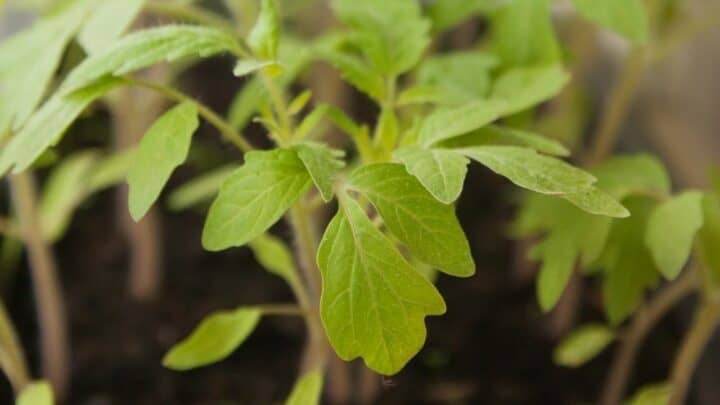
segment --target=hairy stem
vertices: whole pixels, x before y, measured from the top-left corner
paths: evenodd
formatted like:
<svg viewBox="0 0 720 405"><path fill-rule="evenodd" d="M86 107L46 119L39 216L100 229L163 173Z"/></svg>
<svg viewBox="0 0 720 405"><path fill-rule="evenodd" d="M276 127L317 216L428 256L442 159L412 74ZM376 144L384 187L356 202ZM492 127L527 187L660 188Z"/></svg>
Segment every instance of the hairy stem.
<svg viewBox="0 0 720 405"><path fill-rule="evenodd" d="M639 350L644 340L652 329L670 309L674 308L682 299L694 292L697 284L696 273L689 269L677 280L665 286L647 303L641 307L633 318L626 332L623 336L619 347L615 353L612 364L607 376L601 400L601 405L617 405L621 403Z"/></svg>
<svg viewBox="0 0 720 405"><path fill-rule="evenodd" d="M704 302L700 308L692 327L687 334L674 363L671 375L671 381L672 393L669 405L683 405L689 389L690 383L698 362L707 344L717 327L720 320L720 303L716 302Z"/></svg>
<svg viewBox="0 0 720 405"><path fill-rule="evenodd" d="M192 102L197 106L199 114L207 121L216 128L225 139L232 143L242 151L247 152L253 150L253 147L242 134L233 129L231 125L211 109L190 96L172 88L162 85L134 78L126 77L128 84L154 91L172 100L179 102Z"/></svg>
<svg viewBox="0 0 720 405"><path fill-rule="evenodd" d="M51 248L44 238L39 220L35 182L31 173L26 172L9 177L14 207L17 213L23 238L27 248L33 282L40 333L43 375L50 381L58 398L62 399L65 395L68 387L70 374L70 353L65 306L63 299L55 261Z"/></svg>

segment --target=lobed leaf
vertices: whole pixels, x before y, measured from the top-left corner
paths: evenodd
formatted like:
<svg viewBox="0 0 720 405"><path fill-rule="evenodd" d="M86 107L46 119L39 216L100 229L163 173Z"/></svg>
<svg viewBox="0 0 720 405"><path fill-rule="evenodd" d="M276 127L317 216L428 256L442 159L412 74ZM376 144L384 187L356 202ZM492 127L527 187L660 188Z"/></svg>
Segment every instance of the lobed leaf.
<svg viewBox="0 0 720 405"><path fill-rule="evenodd" d="M313 181L320 192L322 198L326 203L333 199L333 180L335 176L345 165L343 161L338 159L344 157L344 152L327 147L323 144L312 142L306 142L293 146L299 158L303 163Z"/></svg>
<svg viewBox="0 0 720 405"><path fill-rule="evenodd" d="M129 207L132 218L137 222L146 214L152 205L158 198L174 170L187 160L193 134L199 126L197 106L191 102L184 102L164 113L148 130L141 141L135 156L135 161L128 174L129 196Z"/></svg>
<svg viewBox="0 0 720 405"><path fill-rule="evenodd" d="M616 336L614 331L606 326L599 324L590 324L581 327L571 333L571 335L564 339L554 352L554 363L567 367L578 367L584 364L596 356L612 342Z"/></svg>
<svg viewBox="0 0 720 405"><path fill-rule="evenodd" d="M241 246L263 234L271 226L280 219L287 209L303 195L311 187L311 178L302 162L294 150L284 149L277 149L270 151L258 151L250 152L245 155L245 164L233 173L223 184L217 197L210 208L203 232L203 246L209 251L217 251L232 247Z"/></svg>
<svg viewBox="0 0 720 405"><path fill-rule="evenodd" d="M680 273L690 256L695 238L697 233L703 225L703 195L698 192L687 192L682 194L675 196L659 205L655 208L649 218L645 238L645 242L649 249L656 264L663 275L668 279L675 279Z"/></svg>
<svg viewBox="0 0 720 405"><path fill-rule="evenodd" d="M416 146L408 146L395 151L395 157L404 164L407 171L418 179L423 186L439 201L445 204L451 204L457 199L462 191L463 185L467 171L468 159L454 151L436 148L427 149Z"/></svg>
<svg viewBox="0 0 720 405"><path fill-rule="evenodd" d="M347 196L340 196L340 210L328 226L319 247L317 259L323 282L323 293L321 299L321 318L330 342L340 358L348 361L361 356L369 368L383 375L394 375L418 352L424 343L426 335L424 318L429 315L439 315L445 312L445 305L442 298L434 286L411 266L396 249L391 241L374 227L359 204Z"/></svg>
<svg viewBox="0 0 720 405"><path fill-rule="evenodd" d="M421 86L429 87L442 90L438 102L454 104L485 98L488 94L491 86L490 77L490 71L497 66L499 62L497 58L489 53L478 51L464 51L437 55L429 58L419 66L417 76L417 83Z"/></svg>
<svg viewBox="0 0 720 405"><path fill-rule="evenodd" d="M227 357L243 343L256 327L262 315L260 309L250 308L241 308L233 311L225 311L217 312L205 318L197 328L185 339L172 347L163 359L163 365L168 368L179 371L189 370L217 362Z"/></svg>
<svg viewBox="0 0 720 405"><path fill-rule="evenodd" d="M399 164L373 164L361 167L354 171L348 180L348 187L365 195L377 210L390 232L402 242L416 258L450 275L467 278L475 273L475 267L467 240L455 214L453 206L440 203L412 176Z"/></svg>
<svg viewBox="0 0 720 405"><path fill-rule="evenodd" d="M570 155L569 150L559 142L544 136L521 130L494 125L489 125L465 135L457 137L441 143L441 146L451 148L460 148L470 146L499 145L506 146L522 146L530 148L544 154L565 157Z"/></svg>

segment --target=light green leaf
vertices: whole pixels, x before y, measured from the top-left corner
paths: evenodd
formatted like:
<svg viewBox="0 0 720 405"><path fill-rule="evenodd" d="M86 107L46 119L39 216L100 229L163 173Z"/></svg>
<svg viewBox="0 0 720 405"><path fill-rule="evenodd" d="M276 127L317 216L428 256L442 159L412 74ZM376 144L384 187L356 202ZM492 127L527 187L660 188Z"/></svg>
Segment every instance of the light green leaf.
<svg viewBox="0 0 720 405"><path fill-rule="evenodd" d="M343 79L359 90L367 95L376 101L381 102L385 96L385 84L381 76L375 73L369 65L360 58L356 56L335 51L326 51L321 53L322 58L326 60L341 72Z"/></svg>
<svg viewBox="0 0 720 405"><path fill-rule="evenodd" d="M309 136L316 127L329 111L332 107L326 104L322 104L317 106L314 110L303 119L296 129L294 134L294 138L300 140L305 138Z"/></svg>
<svg viewBox="0 0 720 405"><path fill-rule="evenodd" d="M492 0L432 0L428 6L427 13L433 23L433 29L436 33L450 28L463 21L471 18L481 12L487 11L491 9L494 3Z"/></svg>
<svg viewBox="0 0 720 405"><path fill-rule="evenodd" d="M95 152L82 152L64 159L60 165L53 170L44 187L39 206L40 223L46 240L53 242L63 235L69 224L75 210L87 195L87 178L92 175L99 155Z"/></svg>
<svg viewBox="0 0 720 405"><path fill-rule="evenodd" d="M217 312L205 318L197 328L187 338L173 346L163 359L163 366L178 371L184 371L208 365L224 359L239 347L255 329L262 315L260 309L250 308L242 308L232 311L225 311Z"/></svg>
<svg viewBox="0 0 720 405"><path fill-rule="evenodd" d="M247 43L261 59L276 60L280 33L280 19L275 0L262 0L260 13L254 26L248 36Z"/></svg>
<svg viewBox="0 0 720 405"><path fill-rule="evenodd" d="M121 151L100 159L94 166L88 178L86 177L88 192L93 193L117 184L125 180L134 160L136 149L132 148Z"/></svg>
<svg viewBox="0 0 720 405"><path fill-rule="evenodd" d="M80 32L78 36L78 41L88 54L96 53L111 45L117 39L129 28L140 12L146 0L104 0L98 4Z"/></svg>
<svg viewBox="0 0 720 405"><path fill-rule="evenodd" d="M528 109L550 99L560 93L570 79L569 73L559 64L536 67L528 67L511 69L502 74L495 82L491 92L490 99L505 102L505 107L502 112L502 116L514 114Z"/></svg>
<svg viewBox="0 0 720 405"><path fill-rule="evenodd" d="M193 102L186 102L178 105L161 116L148 130L141 141L135 156L135 161L128 174L129 196L129 207L132 218L136 221L140 220L147 212L160 195L172 172L186 160L190 147L193 133L197 130L199 124L197 108Z"/></svg>
<svg viewBox="0 0 720 405"><path fill-rule="evenodd" d="M573 368L581 366L596 356L612 342L615 338L615 332L610 328L601 324L590 324L581 327L571 333L571 335L564 339L554 352L554 360L556 364Z"/></svg>
<svg viewBox="0 0 720 405"><path fill-rule="evenodd" d="M292 116L296 115L304 109L307 105L312 97L312 92L308 88L294 98L290 103L288 107L288 114Z"/></svg>
<svg viewBox="0 0 720 405"><path fill-rule="evenodd" d="M720 286L720 249L717 248L720 246L720 195L716 192L706 194L703 200L703 213L704 223L698 235L698 244L700 255L704 265L705 273L708 284L712 292L716 292Z"/></svg>
<svg viewBox="0 0 720 405"><path fill-rule="evenodd" d="M422 145L427 147L439 142L468 133L484 126L494 121L499 118L501 113L506 107L504 102L487 100L481 100L469 103L458 107L438 109L427 117L420 128L419 141Z"/></svg>
<svg viewBox="0 0 720 405"><path fill-rule="evenodd" d="M437 55L425 60L418 69L417 80L418 85L440 89L442 94L437 101L450 104L471 101L486 97L490 89L490 71L497 66L499 62L496 57L485 52L475 51L465 51Z"/></svg>
<svg viewBox="0 0 720 405"><path fill-rule="evenodd" d="M233 70L234 76L239 77L245 76L260 70L267 69L269 70L272 69L278 72L282 72L282 68L274 61L261 60L255 59L244 59L238 61L235 66Z"/></svg>
<svg viewBox="0 0 720 405"><path fill-rule="evenodd" d="M296 383L289 397L285 403L285 405L319 405L321 400L323 383L323 377L322 372L318 371L306 373Z"/></svg>
<svg viewBox="0 0 720 405"><path fill-rule="evenodd" d="M656 207L649 219L645 237L645 241L658 267L664 276L670 280L675 279L680 273L690 256L696 234L703 225L703 210L702 203L703 195L698 192L688 192L675 196Z"/></svg>
<svg viewBox="0 0 720 405"><path fill-rule="evenodd" d="M637 45L641 45L646 43L649 37L649 20L647 11L642 0L605 0L601 1L591 0L573 0L577 11L585 18L611 30L621 35Z"/></svg>
<svg viewBox="0 0 720 405"><path fill-rule="evenodd" d="M590 171L598 178L597 186L619 200L631 195L649 195L663 197L670 193L670 180L667 171L658 159L649 155L639 154L641 155L616 156L609 159Z"/></svg>
<svg viewBox="0 0 720 405"><path fill-rule="evenodd" d="M668 383L660 383L641 387L633 396L628 403L628 405L666 405L670 403L672 392L672 386Z"/></svg>
<svg viewBox="0 0 720 405"><path fill-rule="evenodd" d="M60 90L61 94L67 94L85 86L106 75L120 76L164 61L171 62L179 59L197 55L201 57L208 57L226 51L237 51L239 46L232 36L218 29L206 27L185 25L167 25L134 32L113 43L110 47L87 58L70 73L62 85Z"/></svg>
<svg viewBox="0 0 720 405"><path fill-rule="evenodd" d="M40 103L59 65L66 46L80 27L88 10L87 2L77 2L59 13L39 20L30 29L23 31L0 44L0 94L4 95L0 100L0 139L6 130L11 129L16 130L20 129Z"/></svg>
<svg viewBox="0 0 720 405"><path fill-rule="evenodd" d="M181 211L193 206L212 199L218 192L223 184L231 174L239 168L235 165L227 165L205 173L177 188L168 196L168 207L174 211Z"/></svg>
<svg viewBox="0 0 720 405"><path fill-rule="evenodd" d="M66 96L57 94L44 104L31 118L21 131L15 135L0 153L0 174L4 174L13 166L16 173L26 169L49 147L58 142L66 130L71 125L90 103L123 83L113 79L107 79Z"/></svg>
<svg viewBox="0 0 720 405"><path fill-rule="evenodd" d="M266 233L248 243L253 252L257 261L268 271L290 282L295 279L296 272L292 254L283 241L267 233Z"/></svg>
<svg viewBox="0 0 720 405"><path fill-rule="evenodd" d="M596 180L593 176L558 159L538 154L532 149L510 146L479 146L459 149L457 151L475 160L508 179L517 185L539 193L555 195L582 192Z"/></svg>
<svg viewBox="0 0 720 405"><path fill-rule="evenodd" d="M348 180L348 187L365 195L376 208L390 232L406 245L410 252L420 260L448 274L460 277L471 276L476 271L467 240L455 214L453 206L440 203L412 176L399 164L373 164L358 168Z"/></svg>
<svg viewBox="0 0 720 405"><path fill-rule="evenodd" d="M562 294L572 274L578 254L575 248L575 241L569 238L573 232L562 233L557 231L539 244L531 251L530 256L535 259L542 259L543 262L538 275L537 286L538 301L543 311L548 312L556 305Z"/></svg>
<svg viewBox="0 0 720 405"><path fill-rule="evenodd" d="M341 159L344 155L343 151L332 149L323 144L312 142L306 142L293 146L298 156L303 163L313 181L320 192L323 200L329 202L333 196L333 181L334 177L345 165Z"/></svg>
<svg viewBox="0 0 720 405"><path fill-rule="evenodd" d="M199 125L197 108L193 102L186 102L176 106L158 118L145 134L135 155L134 162L128 174L128 183L129 189L128 204L130 208L130 214L136 222L142 219L158 198L173 171L179 166L184 163L190 149L193 134Z"/></svg>
<svg viewBox="0 0 720 405"><path fill-rule="evenodd" d="M623 201L632 214L629 218L613 222L604 250L597 263L605 270L603 293L606 314L611 324L616 325L620 323L633 313L642 300L646 289L657 285L660 275L644 242L648 217L655 204L655 200L645 197L630 197Z"/></svg>
<svg viewBox="0 0 720 405"><path fill-rule="evenodd" d="M51 405L55 404L52 388L48 382L42 381L37 382L33 382L25 386L20 393L16 401L16 405Z"/></svg>
<svg viewBox="0 0 720 405"><path fill-rule="evenodd" d="M631 213L617 200L600 189L591 186L584 190L576 193L568 194L561 196L576 206L589 213L597 215L601 215L616 218L627 218Z"/></svg>
<svg viewBox="0 0 720 405"><path fill-rule="evenodd" d="M395 151L395 156L404 164L407 171L418 179L423 186L439 201L445 204L450 204L456 200L462 191L463 185L467 171L468 159L461 155L449 150L433 148L427 149L416 146L408 146Z"/></svg>
<svg viewBox="0 0 720 405"><path fill-rule="evenodd" d="M541 153L551 155L564 157L570 155L570 151L560 143L547 137L529 132L495 125L489 125L465 135L442 142L441 146L452 148L460 148L470 146L497 145L514 146L524 146L535 150Z"/></svg>
<svg viewBox="0 0 720 405"><path fill-rule="evenodd" d="M286 210L311 188L312 181L303 163L294 150L277 149L270 151L260 151L250 152L245 155L245 164L227 179L223 184L219 194L210 209L203 232L203 245L207 250L216 251L243 245L259 236L282 217Z"/></svg>
<svg viewBox="0 0 720 405"><path fill-rule="evenodd" d="M330 342L340 358L348 361L361 356L369 368L383 375L394 375L423 347L426 335L424 320L426 316L443 314L446 309L443 299L433 285L411 266L396 249L391 241L377 229L373 225L357 202L346 195L340 197L340 210L328 226L319 247L317 261L323 278L323 293L321 299L321 318Z"/></svg>
<svg viewBox="0 0 720 405"><path fill-rule="evenodd" d="M334 0L332 4L337 16L350 28L350 38L356 48L362 50L374 69L383 75L390 77L399 75L411 69L419 60L430 41L429 34L430 23L422 17L419 3L415 0L394 0L390 2L382 0Z"/></svg>
<svg viewBox="0 0 720 405"><path fill-rule="evenodd" d="M491 22L492 28L492 48L506 66L524 66L558 62L561 57L561 51L553 27L549 6L549 0L514 0L508 2L504 2L504 6L496 12Z"/></svg>

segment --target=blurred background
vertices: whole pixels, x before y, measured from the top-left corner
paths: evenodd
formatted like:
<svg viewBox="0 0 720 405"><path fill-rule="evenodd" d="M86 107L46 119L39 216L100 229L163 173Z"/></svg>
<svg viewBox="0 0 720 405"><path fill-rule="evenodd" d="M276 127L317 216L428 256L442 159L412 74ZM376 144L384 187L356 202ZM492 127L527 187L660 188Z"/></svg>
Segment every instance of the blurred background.
<svg viewBox="0 0 720 405"><path fill-rule="evenodd" d="M209 254L202 249L200 239L206 206L179 212L168 205L166 197L139 225L129 221L123 187L106 189L82 201L63 235L53 246L67 313L71 353L67 404L268 404L281 402L294 383L305 334L300 320L269 317L230 359L195 371L180 373L164 369L160 362L167 349L190 332L204 316L213 311L262 302L284 302L293 298L284 283L261 269L247 248ZM334 390L348 390L341 382L350 378L359 384L358 397L371 404L593 404L600 394L612 357L612 349L579 369L560 368L553 363L552 354L559 337L580 321L603 320L599 287L587 281L569 316L562 307L546 316L536 303L534 280L535 265L524 260L528 242L514 241L508 236L517 198L508 182L473 164L457 209L478 267L477 275L467 280L440 276L437 285L447 300L447 315L428 318L428 339L424 350L398 375L389 380L366 373L357 365L332 384ZM657 153L668 166L678 189L708 186L708 169L720 160L720 0L684 0L675 2L677 33L657 47L657 55L639 71L627 115L620 124L620 151ZM556 28L568 51L569 66L576 72L570 104L552 101L543 109L545 132L571 146L583 145L597 125L613 83L623 73L630 50L618 37L583 26L564 0L552 3ZM131 91L108 105L96 105L37 170L39 184L46 184L58 160L85 149L118 150L135 144L165 104L147 93ZM17 241L5 237L0 255L0 291L24 344L29 365L40 365L37 322L28 263ZM246 83L231 76L232 59L220 57L175 71L163 66L142 74L162 81L175 74L181 87L221 113L228 113ZM692 312L682 305L655 328L640 353L628 392L642 385L664 380ZM311 87L316 102L336 103L361 122L372 120L377 111L367 98L341 82L335 70L322 63L314 63L299 76L298 87ZM172 191L199 174L239 160L238 152L216 140L211 128L203 124L187 163L173 175L168 189ZM336 25L326 0L285 0L282 7L294 36L311 37ZM692 404L720 405L720 339L716 338L707 349L692 388ZM464 49L478 46L487 34L487 22L481 12L440 35L438 49ZM10 0L0 16L0 36L6 37L30 25L48 0ZM165 23L173 19L146 12L135 24L139 27ZM194 1L221 16L232 17L223 1ZM256 145L268 145L259 126L251 123L246 131ZM83 55L75 44L66 53L63 70ZM11 387L3 380L0 403L11 403ZM273 233L289 240L289 231L280 224ZM5 185L0 192L5 213L9 201Z"/></svg>

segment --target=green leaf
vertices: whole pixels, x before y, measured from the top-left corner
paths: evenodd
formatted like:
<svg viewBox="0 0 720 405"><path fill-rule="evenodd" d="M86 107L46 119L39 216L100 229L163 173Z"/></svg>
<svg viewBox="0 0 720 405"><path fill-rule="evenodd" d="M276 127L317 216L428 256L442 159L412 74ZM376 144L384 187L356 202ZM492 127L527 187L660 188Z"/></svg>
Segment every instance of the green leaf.
<svg viewBox="0 0 720 405"><path fill-rule="evenodd" d="M232 173L239 168L235 165L227 165L205 173L177 188L168 196L168 207L174 211L181 211L211 199L216 196L222 185Z"/></svg>
<svg viewBox="0 0 720 405"><path fill-rule="evenodd" d="M0 44L0 94L4 95L0 100L0 139L6 130L11 129L16 130L20 129L40 103L60 63L65 48L81 25L88 8L86 2L77 2L70 7L66 7L64 11L42 19L32 25L30 29L23 31Z"/></svg>
<svg viewBox="0 0 720 405"><path fill-rule="evenodd" d="M501 126L489 125L465 135L443 142L440 146L452 148L460 148L470 146L497 145L512 146L522 146L530 148L544 154L564 157L570 155L570 151L560 143L547 137L529 132Z"/></svg>
<svg viewBox="0 0 720 405"><path fill-rule="evenodd" d="M283 241L267 233L266 233L248 243L253 252L257 261L268 271L290 282L294 281L296 272L292 254Z"/></svg>
<svg viewBox="0 0 720 405"><path fill-rule="evenodd" d="M242 77L260 70L266 69L272 71L277 71L282 72L282 68L274 61L270 61L254 59L244 59L238 61L235 66L233 70L233 75L237 77Z"/></svg>
<svg viewBox="0 0 720 405"><path fill-rule="evenodd" d="M323 200L329 202L333 196L333 181L334 177L345 165L341 159L344 155L343 151L332 149L323 144L312 142L307 142L293 146L296 151L299 158L303 163L313 181L320 192Z"/></svg>
<svg viewBox="0 0 720 405"><path fill-rule="evenodd" d="M559 64L545 66L516 68L506 71L495 81L491 92L490 99L505 102L505 107L500 115L505 116L526 110L550 99L560 93L570 79L568 72Z"/></svg>
<svg viewBox="0 0 720 405"><path fill-rule="evenodd" d="M229 177L223 184L219 194L210 209L203 232L203 246L209 251L217 251L232 247L241 246L263 234L267 229L280 219L287 209L308 191L312 183L311 179L304 165L294 150L278 149L270 151L260 151L250 152L245 155L245 164Z"/></svg>
<svg viewBox="0 0 720 405"><path fill-rule="evenodd" d="M128 173L129 197L129 207L132 218L137 222L145 215L159 196L174 170L186 160L190 147L193 133L197 130L199 124L197 108L193 102L186 102L178 105L161 116L148 130L139 145L134 164Z"/></svg>
<svg viewBox="0 0 720 405"><path fill-rule="evenodd" d="M289 397L285 403L285 405L319 405L321 400L323 384L323 374L319 371L305 373L296 383Z"/></svg>
<svg viewBox="0 0 720 405"><path fill-rule="evenodd" d="M633 396L628 403L628 405L666 405L670 403L672 392L672 386L668 383L660 383L641 387Z"/></svg>
<svg viewBox="0 0 720 405"><path fill-rule="evenodd" d="M433 285L411 266L396 249L391 241L377 229L373 225L357 202L345 195L340 197L340 210L328 226L319 247L317 260L323 280L323 293L321 299L321 318L330 342L340 358L348 361L361 356L368 367L383 375L394 375L423 347L426 335L424 320L426 316L443 314L446 309L443 299Z"/></svg>
<svg viewBox="0 0 720 405"><path fill-rule="evenodd" d="M462 191L463 185L467 171L468 159L452 151L443 149L427 149L416 146L409 146L396 151L395 156L404 164L407 171L418 179L423 186L439 201L445 204L450 204L456 200Z"/></svg>
<svg viewBox="0 0 720 405"><path fill-rule="evenodd" d="M537 289L538 301L543 311L548 312L556 305L562 294L572 274L578 253L575 249L575 241L569 238L574 232L555 232L532 250L530 254L533 258L543 260L538 277L537 284Z"/></svg>
<svg viewBox="0 0 720 405"><path fill-rule="evenodd" d="M632 214L629 218L613 222L607 241L606 246L597 263L605 270L603 293L606 313L611 324L616 325L620 323L633 313L642 300L646 289L657 286L660 275L644 242L648 217L656 202L648 197L630 197L623 202Z"/></svg>
<svg viewBox="0 0 720 405"><path fill-rule="evenodd" d="M576 193L567 194L562 197L583 210L591 214L600 215L616 218L627 218L631 213L617 200L599 188L593 187L589 187L586 189Z"/></svg>
<svg viewBox="0 0 720 405"><path fill-rule="evenodd" d="M617 33L624 37L636 45L641 45L647 43L649 36L649 20L647 11L642 0L605 0L601 1L591 0L573 0L578 12L585 18Z"/></svg>
<svg viewBox="0 0 720 405"><path fill-rule="evenodd" d="M471 18L481 12L488 11L494 2L491 0L435 0L430 2L427 11L428 16L432 21L433 29L436 33L450 28L463 21Z"/></svg>
<svg viewBox="0 0 720 405"><path fill-rule="evenodd" d="M427 147L442 141L468 133L484 126L494 121L500 117L501 112L505 110L506 105L502 102L487 100L480 100L474 102L468 103L458 107L438 109L427 117L420 128L419 141L422 145Z"/></svg>
<svg viewBox="0 0 720 405"><path fill-rule="evenodd" d="M121 151L100 159L94 166L89 178L86 177L88 192L93 193L117 184L125 180L134 160L136 150L134 148Z"/></svg>
<svg viewBox="0 0 720 405"><path fill-rule="evenodd" d="M458 149L457 151L479 162L517 185L539 193L555 195L582 192L596 180L593 176L558 159L538 154L532 149L510 146L480 146Z"/></svg>
<svg viewBox="0 0 720 405"><path fill-rule="evenodd" d="M164 61L171 62L179 59L197 55L201 57L208 57L226 51L237 51L239 46L232 36L218 29L206 27L185 25L167 25L134 32L113 43L110 47L87 58L70 73L62 85L60 91L63 95L88 85L106 75L120 76Z"/></svg>
<svg viewBox="0 0 720 405"><path fill-rule="evenodd" d="M356 56L335 51L326 51L321 53L322 58L326 60L341 72L343 79L359 90L367 95L374 100L380 102L384 100L385 96L385 84L381 76L375 73L369 65L360 58Z"/></svg>
<svg viewBox="0 0 720 405"><path fill-rule="evenodd" d="M384 76L396 76L409 70L418 62L430 41L429 34L430 23L422 17L419 3L415 0L394 0L390 2L382 0L334 0L332 4L337 15L349 28L351 40L356 47L363 51L373 68Z"/></svg>
<svg viewBox="0 0 720 405"><path fill-rule="evenodd" d="M205 318L197 328L187 338L173 346L163 359L163 366L178 371L184 371L208 365L220 361L227 357L243 343L256 327L262 315L260 309L250 308L241 308L233 311L223 311L217 312Z"/></svg>
<svg viewBox="0 0 720 405"><path fill-rule="evenodd" d="M145 0L106 0L99 3L85 24L78 36L78 41L85 50L90 54L96 53L108 47L124 33L128 29L139 14L143 7Z"/></svg>
<svg viewBox="0 0 720 405"><path fill-rule="evenodd" d="M420 260L448 274L460 277L471 276L476 271L467 240L455 215L453 206L440 203L412 176L399 164L373 164L358 168L348 180L348 187L365 195L376 208L390 232L406 245L410 252Z"/></svg>
<svg viewBox="0 0 720 405"><path fill-rule="evenodd" d="M497 66L499 62L496 57L485 52L475 51L465 51L436 55L426 60L420 65L417 75L417 83L422 86L431 87L441 89L443 94L438 101L449 104L466 102L486 97L490 89L490 71Z"/></svg>
<svg viewBox="0 0 720 405"><path fill-rule="evenodd" d="M307 89L301 93L294 98L290 103L288 107L288 114L292 116L296 115L304 109L307 105L312 97L312 91Z"/></svg>
<svg viewBox="0 0 720 405"><path fill-rule="evenodd" d="M247 43L261 59L276 60L280 33L280 19L275 0L262 0L261 5L261 11L255 24L248 36Z"/></svg>
<svg viewBox="0 0 720 405"><path fill-rule="evenodd" d="M294 134L294 138L300 140L305 138L309 136L316 127L329 111L332 107L326 104L321 104L315 108L312 112L305 117L298 126Z"/></svg>
<svg viewBox="0 0 720 405"><path fill-rule="evenodd" d="M561 51L553 28L549 5L549 0L514 0L507 3L496 12L491 22L492 26L492 48L506 66L523 66L558 62L561 57Z"/></svg>
<svg viewBox="0 0 720 405"><path fill-rule="evenodd" d="M581 327L571 333L571 335L564 339L554 352L554 360L556 364L573 368L581 366L596 356L612 342L615 338L615 332L606 326L601 324L590 324Z"/></svg>
<svg viewBox="0 0 720 405"><path fill-rule="evenodd" d="M42 381L37 382L33 382L25 386L20 393L15 403L17 405L51 405L55 404L53 395L52 388L48 382Z"/></svg>
<svg viewBox="0 0 720 405"><path fill-rule="evenodd" d="M670 180L667 171L658 159L649 155L639 154L641 155L616 156L609 159L590 171L598 178L597 186L601 188L617 199L622 199L630 195L649 195L662 197L670 194Z"/></svg>
<svg viewBox="0 0 720 405"><path fill-rule="evenodd" d="M657 206L650 216L645 237L645 241L659 269L666 278L671 280L677 278L690 256L696 234L703 225L703 210L702 203L703 195L698 192L686 192L670 199Z"/></svg>
<svg viewBox="0 0 720 405"><path fill-rule="evenodd" d="M698 246L700 253L700 257L704 265L705 273L709 288L714 292L720 287L720 249L717 248L720 246L720 195L717 193L707 193L703 201L703 213L704 223L698 235Z"/></svg>
<svg viewBox="0 0 720 405"><path fill-rule="evenodd" d="M21 131L15 135L0 153L0 174L6 173L13 166L16 173L26 169L49 147L58 142L67 129L85 109L88 105L111 90L120 86L123 82L108 78L81 90L64 96L57 94L44 104L31 118Z"/></svg>
<svg viewBox="0 0 720 405"><path fill-rule="evenodd" d="M87 178L92 175L99 155L92 151L78 153L63 160L61 164L52 171L44 187L39 206L40 221L46 240L53 242L59 239L65 232L75 210L87 195Z"/></svg>

